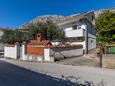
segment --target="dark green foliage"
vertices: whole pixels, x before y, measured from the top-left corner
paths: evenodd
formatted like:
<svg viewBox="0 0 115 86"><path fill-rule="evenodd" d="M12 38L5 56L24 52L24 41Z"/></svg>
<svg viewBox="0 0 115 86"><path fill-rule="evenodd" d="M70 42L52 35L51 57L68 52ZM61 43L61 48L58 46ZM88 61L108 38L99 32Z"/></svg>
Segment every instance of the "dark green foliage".
<svg viewBox="0 0 115 86"><path fill-rule="evenodd" d="M5 43L14 44L15 40L14 31L12 30L5 30L3 35L1 39L2 42Z"/></svg>
<svg viewBox="0 0 115 86"><path fill-rule="evenodd" d="M115 42L115 12L109 11L110 10L105 10L104 12L103 10L103 14L102 12L96 20L96 24L97 36L97 42L99 42L110 43Z"/></svg>
<svg viewBox="0 0 115 86"><path fill-rule="evenodd" d="M11 44L15 44L16 42L20 42L30 39L28 37L28 33L24 33L17 30L5 30L3 35L1 39L1 42Z"/></svg>
<svg viewBox="0 0 115 86"><path fill-rule="evenodd" d="M50 40L60 40L64 39L64 32L62 30L58 29L58 28L53 22L49 21L48 21L45 23L38 22L33 24L34 23L29 24L24 28L26 28L30 31L26 32L22 32L18 30L5 30L1 40L1 42L5 43L14 44L16 42L21 42L29 40L36 40L36 37L37 33L42 33L43 35L43 39Z"/></svg>
<svg viewBox="0 0 115 86"><path fill-rule="evenodd" d="M47 40L56 40L56 39L60 40L64 39L64 34L63 30L61 30L57 27L59 26L55 26L57 25L52 22L52 21L48 21L44 23L38 22L33 24L33 23L27 25L26 28L30 29L29 30L30 39L36 39L36 34L38 33L42 33L43 34L43 38Z"/></svg>

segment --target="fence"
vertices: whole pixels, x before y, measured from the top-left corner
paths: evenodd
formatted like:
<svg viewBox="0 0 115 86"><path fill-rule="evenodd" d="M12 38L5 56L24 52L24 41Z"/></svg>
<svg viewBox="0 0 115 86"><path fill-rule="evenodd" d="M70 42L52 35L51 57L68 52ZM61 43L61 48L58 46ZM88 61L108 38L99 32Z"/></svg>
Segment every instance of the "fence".
<svg viewBox="0 0 115 86"><path fill-rule="evenodd" d="M5 45L4 48L4 57L9 58L17 59L17 45Z"/></svg>
<svg viewBox="0 0 115 86"><path fill-rule="evenodd" d="M20 46L17 44L13 45L5 45L4 50L5 50L5 54L4 56L9 58L16 59L26 60L33 61L50 61L59 60L61 59L74 57L78 56L83 55L83 47L84 46L80 45L75 46L77 45L71 46L72 45L66 46L47 46L47 47L39 45L33 45L23 44Z"/></svg>
<svg viewBox="0 0 115 86"><path fill-rule="evenodd" d="M111 46L107 46L107 54L115 54L115 46L109 45Z"/></svg>
<svg viewBox="0 0 115 86"><path fill-rule="evenodd" d="M48 47L50 48L45 48L45 56L44 60L47 61L50 59L51 60L60 60L65 58L69 58L76 57L82 55L83 55L83 46L67 46L63 47L50 47L52 48Z"/></svg>

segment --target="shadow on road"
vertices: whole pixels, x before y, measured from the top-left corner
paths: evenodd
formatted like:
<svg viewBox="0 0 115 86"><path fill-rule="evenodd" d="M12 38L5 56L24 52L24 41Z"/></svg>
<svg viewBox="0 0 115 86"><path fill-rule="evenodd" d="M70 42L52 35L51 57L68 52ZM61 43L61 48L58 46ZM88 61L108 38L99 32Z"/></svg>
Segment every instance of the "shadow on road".
<svg viewBox="0 0 115 86"><path fill-rule="evenodd" d="M83 86L85 85L80 85L73 83L69 81L64 80L52 77L47 75L34 72L30 70L25 69L9 63L2 61L0 61L0 86Z"/></svg>

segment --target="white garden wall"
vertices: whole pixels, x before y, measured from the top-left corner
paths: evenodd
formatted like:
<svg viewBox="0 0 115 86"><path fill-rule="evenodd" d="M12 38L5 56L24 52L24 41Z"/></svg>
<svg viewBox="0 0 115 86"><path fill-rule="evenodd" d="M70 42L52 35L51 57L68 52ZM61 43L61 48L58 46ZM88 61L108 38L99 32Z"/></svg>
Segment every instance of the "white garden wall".
<svg viewBox="0 0 115 86"><path fill-rule="evenodd" d="M17 59L17 45L6 45L8 46L4 46L4 57L8 58Z"/></svg>
<svg viewBox="0 0 115 86"><path fill-rule="evenodd" d="M45 50L44 55L44 60L47 61L52 61L53 59L58 60L66 58L70 58L79 56L83 55L83 47L75 46L77 47L73 46L75 47L64 47L50 48L45 48L44 52Z"/></svg>
<svg viewBox="0 0 115 86"><path fill-rule="evenodd" d="M18 59L32 61L48 61L53 62L54 60L58 60L66 58L70 58L75 57L82 55L83 55L83 46L79 45L81 46L77 45L79 46L68 46L62 47L64 46L56 47L50 47L44 48L44 56L41 56L29 54L26 53L26 45L24 44L22 44L21 51L20 50L21 54L20 52L21 56L20 54L18 58L18 50L20 46L16 45L10 46L12 45L8 46L10 45L4 47L4 53L5 51L4 56L7 58Z"/></svg>

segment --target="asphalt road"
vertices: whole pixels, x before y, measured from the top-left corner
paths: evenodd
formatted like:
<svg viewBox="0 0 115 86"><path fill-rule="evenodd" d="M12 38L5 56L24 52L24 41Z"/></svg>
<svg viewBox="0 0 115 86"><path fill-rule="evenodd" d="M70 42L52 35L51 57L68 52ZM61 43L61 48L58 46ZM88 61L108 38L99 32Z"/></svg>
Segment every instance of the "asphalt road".
<svg viewBox="0 0 115 86"><path fill-rule="evenodd" d="M42 74L50 75L50 76L41 75L41 74L35 74L35 75L38 75L37 80L36 79L35 77L33 79L31 79L34 74L31 73L29 73L29 71L26 70L27 72L24 72L26 74L26 77L29 79L26 79L26 81L28 80L33 80L31 82L33 84L33 82L36 82L39 81L38 79L42 79L43 80L44 79L44 82L49 83L51 82L51 84L56 84L56 85L54 85L55 86L57 85L57 86L64 86L65 85L65 86L68 86L68 83L69 83L70 86L74 86L74 84L69 82L66 82L66 81L61 80L63 74L65 77L73 76L77 78L79 78L80 81L93 81L93 83L97 84L102 83L102 80L105 85L104 86L115 86L115 69L105 69L105 68L103 68L101 69L101 68L97 68L97 67L91 67L91 66L71 66L71 65L62 65L62 64L57 64L57 63L39 63L39 62L28 62L28 61L8 60L8 59L3 59L3 61L19 66L20 67L26 68L22 70L25 70L25 69L32 70L32 71L35 71L36 73L42 73ZM16 72L16 74L14 74L16 78L16 74L18 73L18 74L20 74L20 75L24 75L22 74L23 73L23 71L22 72L20 70L21 74L19 72ZM60 79L57 79L57 81L55 81L55 78L52 78L52 77L60 78ZM47 84L47 85L45 84L46 86L53 86L53 85ZM11 71L10 69L12 68L13 69L13 67L10 68L9 66L10 69L7 69ZM38 86L44 86L44 85L38 85ZM95 85L95 86L101 86L101 85ZM16 67L16 69L19 69ZM40 81L42 83L43 81ZM33 85L33 86L36 86L36 85ZM76 86L79 86L79 85L76 85ZM50 76L52 76L51 78ZM45 77L45 79L43 77ZM80 86L82 86L81 84ZM41 76L41 77L38 77ZM50 77L50 80L49 77ZM39 84L39 83L36 83ZM64 84L64 85L61 85ZM54 79L52 80L52 79ZM45 81L45 80L47 80ZM0 85L0 86L2 86ZM1 69L1 68L0 68ZM13 71L13 70L12 71ZM27 74L26 73L27 73ZM31 75L31 76L30 76ZM24 77L24 76L23 76ZM34 80L34 81L33 81ZM51 81L50 81L51 80ZM54 80L54 81L53 80ZM53 81L53 82L52 82ZM27 82L26 82L27 83ZM29 83L30 83L30 82ZM24 86L24 85L23 85ZM31 86L32 86L32 85ZM84 85L83 85L84 86ZM102 86L103 86L103 85Z"/></svg>
<svg viewBox="0 0 115 86"><path fill-rule="evenodd" d="M59 79L43 74L38 73L22 68L6 62L2 61L0 61L0 86L72 86L76 85L70 82Z"/></svg>

